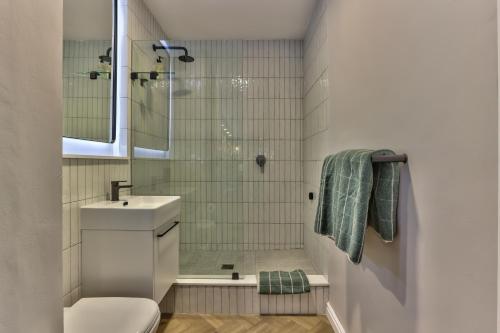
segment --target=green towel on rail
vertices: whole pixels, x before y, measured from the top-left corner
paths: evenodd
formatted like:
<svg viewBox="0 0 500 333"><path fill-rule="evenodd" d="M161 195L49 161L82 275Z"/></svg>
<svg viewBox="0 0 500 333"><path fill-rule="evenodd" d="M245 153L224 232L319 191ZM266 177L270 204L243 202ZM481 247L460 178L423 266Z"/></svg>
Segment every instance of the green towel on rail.
<svg viewBox="0 0 500 333"><path fill-rule="evenodd" d="M277 271L266 272L264 271L259 272L259 294L297 294L310 292L310 287L307 275L300 269L289 272Z"/></svg>
<svg viewBox="0 0 500 333"><path fill-rule="evenodd" d="M384 241L389 242L393 241L396 233L396 221L399 186L399 166L397 162L372 163L370 158L374 155L395 155L391 150L348 150L327 157L324 162L322 171L318 205L314 229L316 233L330 236L335 242L337 247L346 253L352 262L358 264L361 260L367 224L371 225Z"/></svg>

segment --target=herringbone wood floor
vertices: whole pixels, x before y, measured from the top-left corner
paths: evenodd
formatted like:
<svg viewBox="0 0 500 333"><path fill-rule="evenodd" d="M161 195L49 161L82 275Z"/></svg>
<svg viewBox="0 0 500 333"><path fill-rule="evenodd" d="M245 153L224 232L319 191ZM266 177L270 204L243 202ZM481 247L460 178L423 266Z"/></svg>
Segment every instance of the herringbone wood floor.
<svg viewBox="0 0 500 333"><path fill-rule="evenodd" d="M325 316L266 316L250 315L246 316L212 315L191 315L173 314L175 315L163 317L157 333L251 333L279 333L283 332L290 333L303 333L307 332L318 333L334 333L334 332Z"/></svg>

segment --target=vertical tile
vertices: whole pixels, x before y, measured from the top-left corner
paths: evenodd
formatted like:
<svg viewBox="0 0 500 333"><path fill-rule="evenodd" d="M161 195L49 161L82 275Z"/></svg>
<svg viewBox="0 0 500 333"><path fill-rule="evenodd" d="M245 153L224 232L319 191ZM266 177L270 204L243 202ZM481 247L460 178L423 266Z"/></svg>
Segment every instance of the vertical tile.
<svg viewBox="0 0 500 333"><path fill-rule="evenodd" d="M188 286L182 286L180 287L181 293L181 303L182 301L181 313L191 313L190 300L190 287Z"/></svg>
<svg viewBox="0 0 500 333"><path fill-rule="evenodd" d="M69 203L65 203L67 204L63 204L62 208L63 212L62 217L63 217L62 222L62 246L63 250L69 248L71 244L71 204Z"/></svg>
<svg viewBox="0 0 500 333"><path fill-rule="evenodd" d="M205 313L210 314L214 313L214 287L210 286L207 286L205 290Z"/></svg>
<svg viewBox="0 0 500 333"><path fill-rule="evenodd" d="M324 287L317 287L316 290L316 301L317 303L316 308L317 314L324 314L325 309L325 305L326 301L324 297Z"/></svg>
<svg viewBox="0 0 500 333"><path fill-rule="evenodd" d="M253 297L252 304L253 310L252 308L252 313L256 314L260 313L261 306L260 301L260 296L257 292L257 288L255 287L253 287L251 288Z"/></svg>
<svg viewBox="0 0 500 333"><path fill-rule="evenodd" d="M271 314L275 314L279 313L277 309L278 296L279 297L283 297L280 295L269 295L268 298L268 313Z"/></svg>
<svg viewBox="0 0 500 333"><path fill-rule="evenodd" d="M230 305L231 307L230 300L230 296L229 287L221 287L221 301L222 299L221 313L225 314L229 314L230 312Z"/></svg>
<svg viewBox="0 0 500 333"><path fill-rule="evenodd" d="M87 160L86 159L84 169L85 167L85 193L84 197L85 199L92 198L93 196L93 161L91 160Z"/></svg>
<svg viewBox="0 0 500 333"><path fill-rule="evenodd" d="M284 301L285 305L284 309L285 313L293 313L293 295L283 295L284 297Z"/></svg>
<svg viewBox="0 0 500 333"><path fill-rule="evenodd" d="M206 306L206 290L205 286L198 286L200 287L196 287L197 298L196 303L196 313L207 313Z"/></svg>
<svg viewBox="0 0 500 333"><path fill-rule="evenodd" d="M261 295L259 296L260 312L262 314L269 314L269 296L267 295Z"/></svg>
<svg viewBox="0 0 500 333"><path fill-rule="evenodd" d="M70 273L71 265L70 248L63 251L62 259L63 257L63 262L62 267L63 265L63 295L68 295L66 294L70 293L71 287L71 277Z"/></svg>
<svg viewBox="0 0 500 333"><path fill-rule="evenodd" d="M78 200L78 160L76 159L71 159L70 162L70 171L69 169L70 177L70 201L73 202Z"/></svg>
<svg viewBox="0 0 500 333"><path fill-rule="evenodd" d="M197 286L190 286L189 289L189 308L188 313L197 313L198 311L198 291L199 291Z"/></svg>
<svg viewBox="0 0 500 333"><path fill-rule="evenodd" d="M63 186L62 193L62 197L63 203L69 203L71 200L71 192L70 164L70 160L68 159L63 159L62 174L62 182Z"/></svg>
<svg viewBox="0 0 500 333"><path fill-rule="evenodd" d="M309 314L309 297L310 293L303 293L305 294L300 294L300 313L303 314Z"/></svg>
<svg viewBox="0 0 500 333"><path fill-rule="evenodd" d="M86 161L82 159L78 159L80 160L77 160L77 170L76 168L77 174L77 191L78 195L77 196L78 200L83 200L85 199L86 191L86 171L85 169L86 165Z"/></svg>
<svg viewBox="0 0 500 333"><path fill-rule="evenodd" d="M276 303L276 313L281 314L282 314L286 313L285 308L285 299L284 295L281 295L277 298Z"/></svg>
<svg viewBox="0 0 500 333"><path fill-rule="evenodd" d="M236 288L237 304L237 313L240 314L245 314L246 312L246 292L245 287L238 287Z"/></svg>
<svg viewBox="0 0 500 333"><path fill-rule="evenodd" d="M254 295L253 295L255 292L252 287L245 287L244 290L244 309L243 313L248 314L253 314L255 313L253 307L253 301Z"/></svg>
<svg viewBox="0 0 500 333"><path fill-rule="evenodd" d="M70 286L72 291L79 286L80 282L80 245L75 245L70 248Z"/></svg>
<svg viewBox="0 0 500 333"><path fill-rule="evenodd" d="M292 296L292 313L296 314L300 314L301 312L301 294L295 294L293 295Z"/></svg>
<svg viewBox="0 0 500 333"><path fill-rule="evenodd" d="M309 307L308 305L309 310L309 314L316 314L317 312L317 302L316 291L317 287L313 287L312 286L311 291L309 294Z"/></svg>
<svg viewBox="0 0 500 333"><path fill-rule="evenodd" d="M238 287L228 287L229 293L229 312L227 313L233 314L237 314L238 312L238 295L237 291Z"/></svg>
<svg viewBox="0 0 500 333"><path fill-rule="evenodd" d="M223 313L222 306L222 287L214 287L214 296L213 308L213 312L217 314L219 314Z"/></svg>
<svg viewBox="0 0 500 333"><path fill-rule="evenodd" d="M169 290L165 298L165 313L169 313L170 314L175 312L175 291L176 287L174 286L172 286Z"/></svg>
<svg viewBox="0 0 500 333"><path fill-rule="evenodd" d="M175 286L174 293L175 293L174 302L174 311L178 313L182 313L183 311L183 303L182 296L183 298L182 291L182 287L180 286Z"/></svg>
<svg viewBox="0 0 500 333"><path fill-rule="evenodd" d="M79 202L72 202L70 205L70 239L71 245L75 245L79 243L80 241L80 219L79 206Z"/></svg>

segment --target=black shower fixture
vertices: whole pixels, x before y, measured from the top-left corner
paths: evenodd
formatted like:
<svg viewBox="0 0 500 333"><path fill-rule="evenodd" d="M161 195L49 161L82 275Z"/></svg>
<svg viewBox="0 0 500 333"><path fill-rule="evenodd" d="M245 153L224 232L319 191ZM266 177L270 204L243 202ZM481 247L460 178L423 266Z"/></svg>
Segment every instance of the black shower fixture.
<svg viewBox="0 0 500 333"><path fill-rule="evenodd" d="M153 80L157 80L157 79L159 75L160 74L156 71L151 71L150 74L150 79Z"/></svg>
<svg viewBox="0 0 500 333"><path fill-rule="evenodd" d="M194 58L188 55L188 51L185 47L175 46L167 46L167 47L160 45L159 46L154 44L153 43L152 47L155 52L160 49L178 50L182 50L184 51L184 55L179 56L178 59L183 62L187 63L194 62Z"/></svg>
<svg viewBox="0 0 500 333"><path fill-rule="evenodd" d="M105 55L101 55L100 54L99 59L101 63L106 63L111 64L112 59L110 54L112 49L111 47L109 48L108 48Z"/></svg>
<svg viewBox="0 0 500 333"><path fill-rule="evenodd" d="M100 76L99 72L95 71L91 71L89 74L91 80L95 80L99 78L97 77Z"/></svg>

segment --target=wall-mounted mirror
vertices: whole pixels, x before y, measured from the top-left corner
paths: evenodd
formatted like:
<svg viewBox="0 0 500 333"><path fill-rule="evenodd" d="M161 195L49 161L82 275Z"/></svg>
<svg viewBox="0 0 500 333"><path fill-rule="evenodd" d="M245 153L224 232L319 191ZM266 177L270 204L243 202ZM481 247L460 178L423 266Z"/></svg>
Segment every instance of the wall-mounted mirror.
<svg viewBox="0 0 500 333"><path fill-rule="evenodd" d="M117 25L116 10L117 0L64 0L63 27L64 36L63 47L63 90L64 110L63 137L104 142L114 142L116 133L115 125L116 113L116 63L116 41Z"/></svg>

